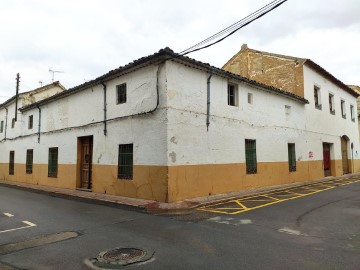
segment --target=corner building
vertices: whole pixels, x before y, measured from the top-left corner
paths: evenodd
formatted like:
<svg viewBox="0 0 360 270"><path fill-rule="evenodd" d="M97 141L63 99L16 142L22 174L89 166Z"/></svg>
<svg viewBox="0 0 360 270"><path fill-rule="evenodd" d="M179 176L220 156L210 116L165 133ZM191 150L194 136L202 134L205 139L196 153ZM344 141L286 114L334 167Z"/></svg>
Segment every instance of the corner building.
<svg viewBox="0 0 360 270"><path fill-rule="evenodd" d="M343 175L340 141L340 133L347 136L349 171L359 171L360 163L357 154L359 150L357 123L350 120L340 128L335 128L333 119L320 114L314 117L312 99L252 80L177 54L166 48L154 54L140 59L112 71L91 81L41 100L20 107L21 125L11 136L0 137L0 179L74 189L78 188L100 193L170 202L198 197L320 178L328 174ZM323 150L328 143L330 170L324 167ZM28 121L31 114L38 129L28 129ZM356 103L356 98L347 92L346 100ZM350 142L355 155L351 159ZM6 114L0 114L2 121Z"/></svg>

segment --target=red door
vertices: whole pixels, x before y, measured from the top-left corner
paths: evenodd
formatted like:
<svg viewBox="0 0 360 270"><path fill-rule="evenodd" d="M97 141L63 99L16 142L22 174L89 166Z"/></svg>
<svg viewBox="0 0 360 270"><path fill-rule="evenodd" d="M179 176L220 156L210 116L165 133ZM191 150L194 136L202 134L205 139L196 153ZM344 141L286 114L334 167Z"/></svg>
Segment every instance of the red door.
<svg viewBox="0 0 360 270"><path fill-rule="evenodd" d="M324 172L325 176L330 176L331 174L331 170L330 153L330 145L328 144L323 144L323 160Z"/></svg>

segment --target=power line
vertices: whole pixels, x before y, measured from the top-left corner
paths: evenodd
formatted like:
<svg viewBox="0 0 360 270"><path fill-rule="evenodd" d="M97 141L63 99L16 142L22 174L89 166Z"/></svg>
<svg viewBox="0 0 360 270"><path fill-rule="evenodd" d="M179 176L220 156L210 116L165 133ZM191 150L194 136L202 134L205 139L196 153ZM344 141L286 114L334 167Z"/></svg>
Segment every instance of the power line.
<svg viewBox="0 0 360 270"><path fill-rule="evenodd" d="M200 42L181 52L179 54L184 55L207 48L220 42L236 32L240 29L258 19L271 11L275 9L288 0L275 0L254 12L237 22L224 29L213 35ZM207 45L204 45L216 39L219 39Z"/></svg>

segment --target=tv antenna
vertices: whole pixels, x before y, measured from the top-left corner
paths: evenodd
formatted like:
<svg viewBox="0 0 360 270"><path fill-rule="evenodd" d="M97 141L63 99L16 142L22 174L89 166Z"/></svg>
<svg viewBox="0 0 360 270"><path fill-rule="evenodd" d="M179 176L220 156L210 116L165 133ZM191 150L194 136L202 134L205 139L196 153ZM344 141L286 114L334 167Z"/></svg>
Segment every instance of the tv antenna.
<svg viewBox="0 0 360 270"><path fill-rule="evenodd" d="M38 82L40 85L41 88L43 86L43 82L44 81L40 80Z"/></svg>
<svg viewBox="0 0 360 270"><path fill-rule="evenodd" d="M49 72L52 73L52 82L54 82L54 74L57 73L65 73L62 71L53 70L52 68L49 68Z"/></svg>

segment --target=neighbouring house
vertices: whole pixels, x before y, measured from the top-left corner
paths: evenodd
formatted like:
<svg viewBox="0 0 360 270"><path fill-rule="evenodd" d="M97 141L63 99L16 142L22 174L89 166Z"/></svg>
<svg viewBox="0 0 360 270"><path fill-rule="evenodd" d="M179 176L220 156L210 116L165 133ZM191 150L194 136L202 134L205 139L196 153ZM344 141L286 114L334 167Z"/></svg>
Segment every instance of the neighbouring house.
<svg viewBox="0 0 360 270"><path fill-rule="evenodd" d="M360 123L359 119L360 121L360 97L358 97L357 100L357 114L358 122L359 134L360 132L360 126L359 121ZM349 87L355 91L360 95L360 86L354 85L348 85Z"/></svg>
<svg viewBox="0 0 360 270"><path fill-rule="evenodd" d="M359 130L356 130L358 125L357 108L357 99L359 92L355 91L310 59L289 56L250 49L247 44L243 44L240 51L231 58L223 67L223 69L261 83L281 89L300 96L308 100L310 104L305 107L304 115L306 123L306 130L311 134L320 134L319 139L323 146L313 150L309 148L309 153L317 153L313 159L321 162L325 172L325 176L330 175L335 176L360 170L356 160L359 156L358 149L353 148L359 139Z"/></svg>
<svg viewBox="0 0 360 270"><path fill-rule="evenodd" d="M340 142L341 136L346 136L346 150L350 152L350 141L353 145L353 157L347 153L348 171L356 171L360 168L357 119L343 118L340 113L340 97L345 100L347 114L349 105L357 101L352 91L343 93L337 88L330 88L335 97L334 104L335 115L327 112L325 101L325 87L320 79L322 109L315 108L312 96L273 87L175 53L168 47L154 54L137 60L107 73L95 79L53 96L20 107L21 120L6 137L0 132L0 179L74 189L83 189L95 192L168 202L172 202L197 197L322 178L325 174L342 175L344 170ZM38 129L28 129L30 115ZM7 121L3 109L1 104L0 120ZM330 168L323 166L326 157ZM322 75L312 75L316 81Z"/></svg>

